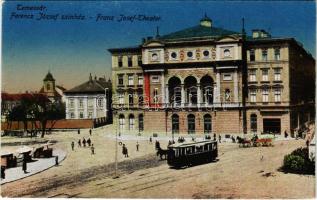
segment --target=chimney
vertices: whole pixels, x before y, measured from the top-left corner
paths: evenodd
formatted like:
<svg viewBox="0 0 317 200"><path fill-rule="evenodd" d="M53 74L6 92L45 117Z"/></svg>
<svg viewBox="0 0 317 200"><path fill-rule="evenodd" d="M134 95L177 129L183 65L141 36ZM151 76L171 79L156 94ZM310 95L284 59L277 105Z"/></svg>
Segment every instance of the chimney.
<svg viewBox="0 0 317 200"><path fill-rule="evenodd" d="M261 30L259 29L255 29L253 30L252 31L252 38L254 39L267 38L271 38L271 35L266 31L262 29Z"/></svg>

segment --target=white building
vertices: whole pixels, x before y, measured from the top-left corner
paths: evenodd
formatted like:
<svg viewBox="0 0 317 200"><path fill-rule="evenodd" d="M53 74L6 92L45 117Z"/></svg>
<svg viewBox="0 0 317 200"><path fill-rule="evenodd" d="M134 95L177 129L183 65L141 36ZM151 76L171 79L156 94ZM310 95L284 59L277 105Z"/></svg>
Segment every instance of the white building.
<svg viewBox="0 0 317 200"><path fill-rule="evenodd" d="M94 119L98 123L104 123L108 122L111 118L111 80L106 81L105 78L99 78L98 80L96 76L94 80L91 75L91 73L88 82L86 82L71 89L64 92L66 101L66 119Z"/></svg>

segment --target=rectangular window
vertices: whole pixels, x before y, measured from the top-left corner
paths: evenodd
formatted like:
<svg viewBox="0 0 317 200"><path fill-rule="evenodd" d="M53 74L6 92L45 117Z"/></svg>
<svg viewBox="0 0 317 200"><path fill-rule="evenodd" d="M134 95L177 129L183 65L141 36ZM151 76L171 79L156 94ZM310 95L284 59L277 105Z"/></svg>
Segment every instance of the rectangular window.
<svg viewBox="0 0 317 200"><path fill-rule="evenodd" d="M263 49L262 52L262 61L267 61L268 57L267 59L267 49Z"/></svg>
<svg viewBox="0 0 317 200"><path fill-rule="evenodd" d="M79 108L83 108L83 99L79 99Z"/></svg>
<svg viewBox="0 0 317 200"><path fill-rule="evenodd" d="M129 104L133 104L133 93L130 93L128 94Z"/></svg>
<svg viewBox="0 0 317 200"><path fill-rule="evenodd" d="M75 118L75 116L73 112L70 113L70 117L71 119Z"/></svg>
<svg viewBox="0 0 317 200"><path fill-rule="evenodd" d="M253 69L249 71L249 80L252 82L256 82L256 71L257 70Z"/></svg>
<svg viewBox="0 0 317 200"><path fill-rule="evenodd" d="M93 98L89 98L88 101L88 106L89 108L93 107L94 103L94 99Z"/></svg>
<svg viewBox="0 0 317 200"><path fill-rule="evenodd" d="M122 67L123 65L122 60L122 56L118 56L118 67Z"/></svg>
<svg viewBox="0 0 317 200"><path fill-rule="evenodd" d="M268 102L269 93L268 89L262 89L262 101L264 102Z"/></svg>
<svg viewBox="0 0 317 200"><path fill-rule="evenodd" d="M103 98L98 98L98 100L97 104L99 108L102 108L103 106Z"/></svg>
<svg viewBox="0 0 317 200"><path fill-rule="evenodd" d="M84 116L83 112L81 112L80 111L79 116L80 119L84 118Z"/></svg>
<svg viewBox="0 0 317 200"><path fill-rule="evenodd" d="M268 69L263 69L262 72L262 81L268 81Z"/></svg>
<svg viewBox="0 0 317 200"><path fill-rule="evenodd" d="M118 85L122 86L124 83L123 78L123 74L119 74L121 75L118 75Z"/></svg>
<svg viewBox="0 0 317 200"><path fill-rule="evenodd" d="M280 60L280 48L275 48L274 51L274 56L275 60Z"/></svg>
<svg viewBox="0 0 317 200"><path fill-rule="evenodd" d="M119 104L124 104L124 94L122 93L118 93L118 96Z"/></svg>
<svg viewBox="0 0 317 200"><path fill-rule="evenodd" d="M274 69L274 80L276 81L280 81L281 79L281 69L277 68L279 69Z"/></svg>
<svg viewBox="0 0 317 200"><path fill-rule="evenodd" d="M128 56L128 67L132 67L132 56Z"/></svg>
<svg viewBox="0 0 317 200"><path fill-rule="evenodd" d="M232 74L230 74L226 73L228 74L223 74L223 79L224 81L228 81L232 80Z"/></svg>
<svg viewBox="0 0 317 200"><path fill-rule="evenodd" d="M74 99L69 99L69 106L70 108L74 108Z"/></svg>
<svg viewBox="0 0 317 200"><path fill-rule="evenodd" d="M254 89L250 90L250 101L253 103L257 102L256 101L256 91L257 90Z"/></svg>
<svg viewBox="0 0 317 200"><path fill-rule="evenodd" d="M142 66L142 56L138 56L138 66Z"/></svg>
<svg viewBox="0 0 317 200"><path fill-rule="evenodd" d="M251 49L250 52L250 61L255 61L255 53L254 49Z"/></svg>
<svg viewBox="0 0 317 200"><path fill-rule="evenodd" d="M153 76L151 77L152 83L158 83L159 81L159 76Z"/></svg>
<svg viewBox="0 0 317 200"><path fill-rule="evenodd" d="M143 75L138 75L138 85L143 85Z"/></svg>
<svg viewBox="0 0 317 200"><path fill-rule="evenodd" d="M88 118L92 118L92 112L88 112Z"/></svg>
<svg viewBox="0 0 317 200"><path fill-rule="evenodd" d="M278 88L274 90L274 98L275 102L281 102L281 90L282 89Z"/></svg>
<svg viewBox="0 0 317 200"><path fill-rule="evenodd" d="M133 75L128 75L128 84L129 86L133 86L134 84L134 79Z"/></svg>

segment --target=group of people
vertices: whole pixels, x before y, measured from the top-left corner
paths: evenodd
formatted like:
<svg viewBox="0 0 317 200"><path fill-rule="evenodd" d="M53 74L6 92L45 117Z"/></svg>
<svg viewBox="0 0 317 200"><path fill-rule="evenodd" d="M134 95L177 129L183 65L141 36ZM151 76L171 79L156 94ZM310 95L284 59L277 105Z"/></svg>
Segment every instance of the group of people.
<svg viewBox="0 0 317 200"><path fill-rule="evenodd" d="M86 147L86 142L87 144L90 148L91 150L91 154L95 154L95 148L93 144L92 143L91 139L89 137L87 140L84 138L83 138L82 142L80 138L78 141L78 147L82 147L83 144L83 147ZM75 142L73 141L72 140L71 145L72 151L74 151L75 146Z"/></svg>
<svg viewBox="0 0 317 200"><path fill-rule="evenodd" d="M91 139L89 138L86 140L83 136L83 138L82 142L79 138L78 143L78 147L81 147L83 144L83 147L86 147L86 142L89 147L92 145Z"/></svg>

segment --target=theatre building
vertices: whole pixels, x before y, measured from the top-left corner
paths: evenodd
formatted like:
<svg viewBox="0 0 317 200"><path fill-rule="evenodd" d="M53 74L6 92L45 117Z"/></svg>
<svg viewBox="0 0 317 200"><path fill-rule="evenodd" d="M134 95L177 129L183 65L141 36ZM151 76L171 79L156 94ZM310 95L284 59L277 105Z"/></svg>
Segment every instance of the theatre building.
<svg viewBox="0 0 317 200"><path fill-rule="evenodd" d="M273 37L264 30L254 30L250 36L246 34L243 27L241 32L236 32L214 27L211 19L205 16L196 26L165 35L160 36L158 32L155 37L148 37L135 47L109 49L112 55L112 77L114 122L120 132L131 133L196 134L215 133L219 134L274 133L279 134L285 131L292 133L309 121L314 120L315 76L315 60L294 38L280 37Z"/></svg>

